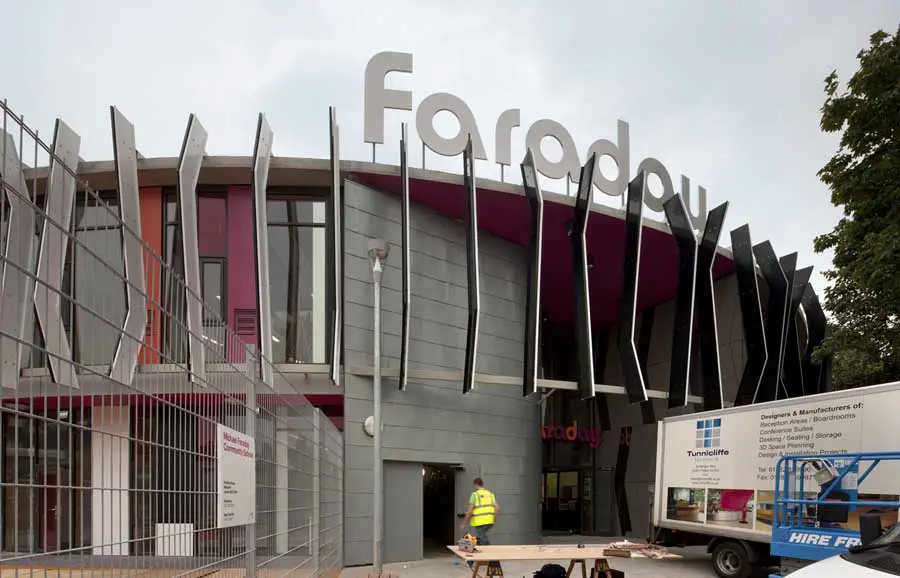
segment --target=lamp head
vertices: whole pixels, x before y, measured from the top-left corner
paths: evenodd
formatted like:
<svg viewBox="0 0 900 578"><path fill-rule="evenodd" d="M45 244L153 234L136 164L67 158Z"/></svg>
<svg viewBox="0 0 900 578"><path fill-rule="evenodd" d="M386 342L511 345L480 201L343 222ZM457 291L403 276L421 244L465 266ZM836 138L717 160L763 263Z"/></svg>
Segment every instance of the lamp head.
<svg viewBox="0 0 900 578"><path fill-rule="evenodd" d="M389 245L387 241L383 239L370 239L368 242L368 253L369 257L373 262L377 259L383 262L388 258L389 252Z"/></svg>

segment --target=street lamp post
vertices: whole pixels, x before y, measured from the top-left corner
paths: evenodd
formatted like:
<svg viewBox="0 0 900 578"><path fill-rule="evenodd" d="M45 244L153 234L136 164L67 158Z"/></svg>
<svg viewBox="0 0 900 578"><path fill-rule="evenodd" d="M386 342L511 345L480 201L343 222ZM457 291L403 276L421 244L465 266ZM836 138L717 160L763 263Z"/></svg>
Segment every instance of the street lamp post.
<svg viewBox="0 0 900 578"><path fill-rule="evenodd" d="M374 463L373 468L373 573L379 577L382 571L383 537L383 478L382 441L381 436L382 428L381 339L381 309L380 296L383 265L389 254L389 245L384 239L371 239L368 244L368 254L372 263L373 287L373 355L374 359L373 396L373 459Z"/></svg>

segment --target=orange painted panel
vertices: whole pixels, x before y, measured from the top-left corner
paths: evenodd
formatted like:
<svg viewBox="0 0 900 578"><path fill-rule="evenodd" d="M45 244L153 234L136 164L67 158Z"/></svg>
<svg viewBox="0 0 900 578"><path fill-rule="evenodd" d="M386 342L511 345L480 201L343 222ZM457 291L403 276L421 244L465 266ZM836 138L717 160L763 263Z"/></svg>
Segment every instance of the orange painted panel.
<svg viewBox="0 0 900 578"><path fill-rule="evenodd" d="M139 356L139 364L160 364L161 328L162 318L160 306L161 300L161 257L163 250L163 197L161 188L140 188L141 234L145 243L150 247L152 254L144 250L144 264L146 289L148 297L147 304L148 327L145 336L145 343L150 347L142 347Z"/></svg>

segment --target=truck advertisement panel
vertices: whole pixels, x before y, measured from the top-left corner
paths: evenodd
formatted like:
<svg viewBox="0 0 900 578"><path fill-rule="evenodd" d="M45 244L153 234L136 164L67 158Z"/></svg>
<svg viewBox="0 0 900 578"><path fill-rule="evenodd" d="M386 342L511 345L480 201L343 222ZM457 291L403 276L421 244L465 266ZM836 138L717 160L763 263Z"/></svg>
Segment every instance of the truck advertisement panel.
<svg viewBox="0 0 900 578"><path fill-rule="evenodd" d="M771 532L776 464L782 455L893 451L900 449L900 388L892 384L678 417L665 420L660 429L656 525L687 529L687 525L700 532L732 534L739 530L756 534L758 539L767 539ZM900 467L885 463L874 470L857 489L855 477L846 477L843 488L858 490L861 500L866 494L890 500L900 491ZM858 507L840 527L857 530L859 515L869 510ZM806 497L815 498L820 488L811 478L811 470L804 483ZM882 513L882 523L887 526L897 522L897 511Z"/></svg>

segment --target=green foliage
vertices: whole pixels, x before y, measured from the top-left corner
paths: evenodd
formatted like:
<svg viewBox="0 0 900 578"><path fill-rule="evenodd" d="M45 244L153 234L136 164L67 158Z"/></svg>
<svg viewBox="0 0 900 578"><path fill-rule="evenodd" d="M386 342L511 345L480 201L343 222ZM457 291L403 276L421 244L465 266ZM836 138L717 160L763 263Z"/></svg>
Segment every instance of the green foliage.
<svg viewBox="0 0 900 578"><path fill-rule="evenodd" d="M818 174L830 188L832 204L843 208L843 216L833 230L816 238L815 251L820 252L830 249L834 252L833 269L824 274L833 285L826 290L826 309L832 317L826 341L815 356L820 359L829 354L833 355L835 387L853 387L900 379L900 222L900 32L892 35L879 31L871 35L869 47L858 54L859 68L847 84L846 91L840 93L837 72L832 72L825 80L826 99L822 108L821 130L841 134L840 149Z"/></svg>

